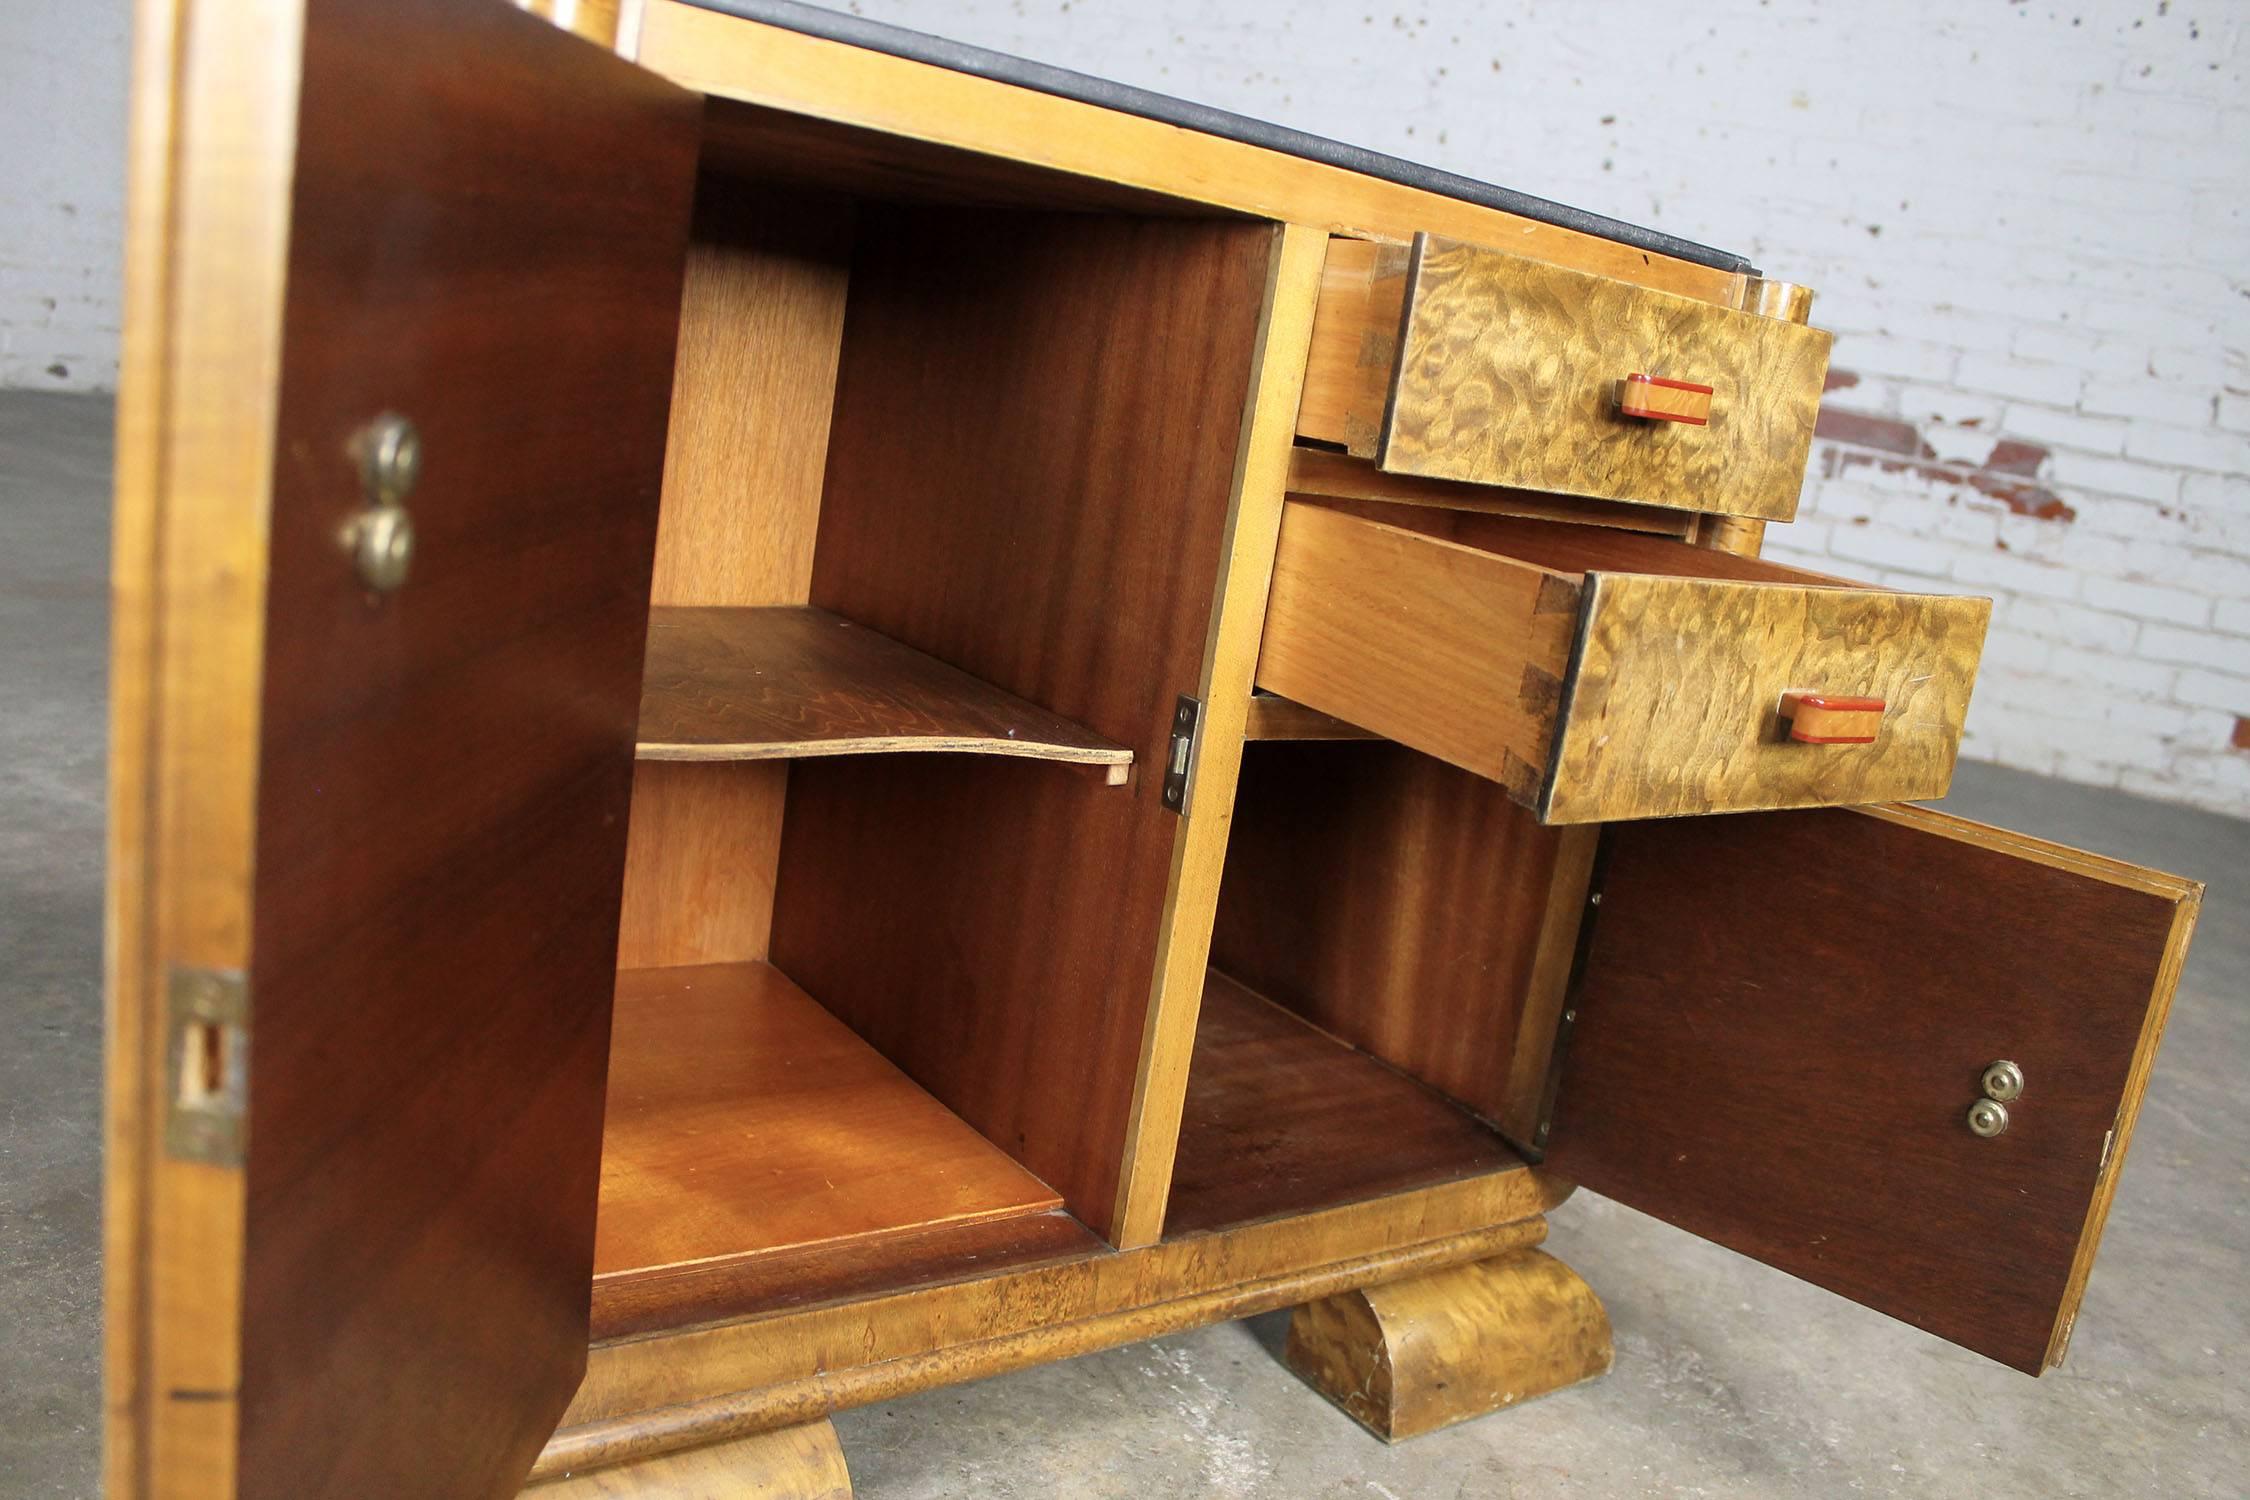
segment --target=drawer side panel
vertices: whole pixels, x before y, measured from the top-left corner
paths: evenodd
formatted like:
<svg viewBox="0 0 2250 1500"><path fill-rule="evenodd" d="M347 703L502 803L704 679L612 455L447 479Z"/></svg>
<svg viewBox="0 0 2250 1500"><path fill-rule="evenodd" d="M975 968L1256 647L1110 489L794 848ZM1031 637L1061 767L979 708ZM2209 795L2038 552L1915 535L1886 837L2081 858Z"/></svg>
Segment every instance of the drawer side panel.
<svg viewBox="0 0 2250 1500"><path fill-rule="evenodd" d="M1578 581L1526 563L1311 504L1291 500L1285 507L1256 685L1502 783L1526 804L1536 794L1550 745L1580 594Z"/></svg>

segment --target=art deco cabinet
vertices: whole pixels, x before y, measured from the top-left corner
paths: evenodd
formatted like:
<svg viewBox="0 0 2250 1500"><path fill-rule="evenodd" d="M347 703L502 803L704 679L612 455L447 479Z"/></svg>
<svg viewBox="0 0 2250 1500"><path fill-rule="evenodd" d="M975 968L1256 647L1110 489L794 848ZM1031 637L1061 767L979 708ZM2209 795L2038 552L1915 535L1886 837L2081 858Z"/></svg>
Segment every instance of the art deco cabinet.
<svg viewBox="0 0 2250 1500"><path fill-rule="evenodd" d="M1805 293L1722 253L1232 117L772 0L584 0L540 17L493 0L144 0L139 26L117 511L108 1238L108 1467L117 1497L846 1494L830 1411L1206 1322L1294 1306L1289 1362L1378 1432L1396 1438L1600 1373L1610 1353L1600 1302L1539 1245L1546 1210L1580 1183L2029 1373L2063 1356L2199 899L2195 884L1903 804L1946 790L1988 605L1856 585L1759 560L1762 527L1793 515L1827 357Z"/></svg>

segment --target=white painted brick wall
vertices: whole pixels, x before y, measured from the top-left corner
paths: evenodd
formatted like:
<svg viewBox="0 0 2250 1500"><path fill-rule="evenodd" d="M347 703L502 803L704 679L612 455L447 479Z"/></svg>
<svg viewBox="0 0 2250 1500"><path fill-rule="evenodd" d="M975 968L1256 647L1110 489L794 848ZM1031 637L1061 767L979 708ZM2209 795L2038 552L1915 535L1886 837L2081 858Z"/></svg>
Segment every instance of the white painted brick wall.
<svg viewBox="0 0 2250 1500"><path fill-rule="evenodd" d="M1800 523L1770 533L1772 555L1903 587L1992 593L1998 610L1965 746L1969 755L2250 816L2250 39L2250 8L2217 0L1907 0L1817 7L1808 0L1625 0L1536 6L1524 0L858 0L851 10L1296 125L1736 249L1819 291L1815 320L1837 332L1837 380ZM113 377L124 0L0 4L0 383L103 384Z"/></svg>
<svg viewBox="0 0 2250 1500"><path fill-rule="evenodd" d="M116 381L129 0L0 0L0 388L111 389Z"/></svg>

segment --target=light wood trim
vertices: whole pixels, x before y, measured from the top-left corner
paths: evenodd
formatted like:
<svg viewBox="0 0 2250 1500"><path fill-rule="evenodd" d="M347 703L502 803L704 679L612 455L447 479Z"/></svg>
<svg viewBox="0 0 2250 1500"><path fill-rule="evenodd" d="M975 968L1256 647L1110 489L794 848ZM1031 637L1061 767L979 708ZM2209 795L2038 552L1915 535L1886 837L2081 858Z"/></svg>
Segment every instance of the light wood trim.
<svg viewBox="0 0 2250 1500"><path fill-rule="evenodd" d="M169 275L173 188L171 150L178 77L179 10L176 0L139 0L134 14L120 375L116 414L111 586L107 863L104 933L105 1008L103 1461L104 1493L129 1498L144 1494L145 1363L149 1342L146 1281L150 1095L147 1067L153 1017L145 984L149 961L148 842L153 804L158 652L156 617L167 392L164 379L172 315Z"/></svg>
<svg viewBox="0 0 2250 1500"><path fill-rule="evenodd" d="M1326 236L1298 225L1287 225L1276 236L1227 524L1224 565L1197 694L1204 704L1182 833L1175 842L1170 893L1158 939L1157 977L1148 1012L1117 1202L1117 1246L1128 1249L1151 1243L1161 1234L1214 918L1283 501L1293 426Z"/></svg>
<svg viewBox="0 0 2250 1500"><path fill-rule="evenodd" d="M302 32L301 8L290 0L197 5L142 0L136 21L127 331L119 415L112 855L108 965L109 1204L106 1492L121 1497L231 1495L235 1483L243 1201L241 1169L171 1161L162 1146L166 972L175 965L242 971L250 958L250 895L270 496Z"/></svg>
<svg viewBox="0 0 2250 1500"><path fill-rule="evenodd" d="M2193 888L2180 899L2166 943L2162 963L2155 979L2147 1014L2135 1046L2110 1146L2079 1238L2045 1359L2048 1368L2064 1360L2148 1085L2158 1047L2174 999L2189 943L2201 909L2202 884L2182 881Z"/></svg>
<svg viewBox="0 0 2250 1500"><path fill-rule="evenodd" d="M1291 494L1384 501L1437 509L1557 520L1678 538L1686 538L1706 524L1734 518L1699 517L1665 509L1389 473L1363 458L1300 446L1292 453L1289 482Z"/></svg>
<svg viewBox="0 0 2250 1500"><path fill-rule="evenodd" d="M662 1336L597 1342L590 1355L588 1376L560 1426L571 1427L889 1361L1117 1312L1444 1242L1455 1247L1454 1260L1478 1258L1462 1241L1550 1210L1568 1196L1571 1186L1528 1166L1202 1235L1185 1236L1133 1251L1101 1252L952 1283L696 1328Z"/></svg>
<svg viewBox="0 0 2250 1500"><path fill-rule="evenodd" d="M757 189L726 179L704 180L687 259L653 587L656 605L783 605L807 602L844 324L855 216L849 203L815 194Z"/></svg>
<svg viewBox="0 0 2250 1500"><path fill-rule="evenodd" d="M1799 284L1746 275L1743 279L1737 306L1742 310L1800 325L1808 325L1814 294L1811 288Z"/></svg>
<svg viewBox="0 0 2250 1500"><path fill-rule="evenodd" d="M1695 518L1695 525L1688 537L1692 544L1749 558L1760 557L1767 522L1758 519L1707 514Z"/></svg>
<svg viewBox="0 0 2250 1500"><path fill-rule="evenodd" d="M2204 883L1928 808L1901 804L1880 804L1853 809L1861 815L1879 818L2117 885L2176 901L2200 900Z"/></svg>
<svg viewBox="0 0 2250 1500"><path fill-rule="evenodd" d="M1396 361L1409 258L1408 246L1336 235L1329 243L1296 427L1301 437L1343 445L1351 457L1372 461L1380 445L1383 415Z"/></svg>
<svg viewBox="0 0 2250 1500"><path fill-rule="evenodd" d="M629 57L630 53L619 47L621 28L621 8L631 0L513 0L523 9L546 20L560 28L606 49L618 51Z"/></svg>
<svg viewBox="0 0 2250 1500"><path fill-rule="evenodd" d="M1728 308L1736 304L1741 276L1311 161L937 67L693 8L673 0L648 0L638 60L684 86L711 94L1024 162L1324 231L1405 240L1421 229L1509 247L1514 253L1592 270Z"/></svg>
<svg viewBox="0 0 2250 1500"><path fill-rule="evenodd" d="M851 204L817 195L748 188L731 180L706 180L687 259L652 591L656 606L803 606L809 591L847 296L854 217ZM788 776L785 763L705 769L643 764L636 771L622 918L621 967L761 959L767 954Z"/></svg>
<svg viewBox="0 0 2250 1500"><path fill-rule="evenodd" d="M766 957L776 877L780 820L785 801L789 762L766 761L714 764L651 761L635 765L628 835L618 963L621 969L754 960Z"/></svg>
<svg viewBox="0 0 2250 1500"><path fill-rule="evenodd" d="M1810 287L1747 275L1742 281L1737 308L1800 325L1809 325L1813 296ZM1696 545L1754 558L1761 554L1767 521L1755 518L1707 513L1697 517L1688 539Z"/></svg>
<svg viewBox="0 0 2250 1500"><path fill-rule="evenodd" d="M1527 1168L1398 1197L953 1285L595 1348L578 1401L532 1471L533 1478L610 1465L815 1419L844 1409L1307 1301L1344 1290L1535 1246L1545 1237L1544 1213L1568 1193Z"/></svg>
<svg viewBox="0 0 2250 1500"><path fill-rule="evenodd" d="M639 1462L558 1476L534 1484L523 1492L528 1500L710 1500L714 1497L755 1497L759 1500L852 1500L854 1490L833 1424L823 1419L798 1425L759 1432L709 1446L661 1454Z"/></svg>

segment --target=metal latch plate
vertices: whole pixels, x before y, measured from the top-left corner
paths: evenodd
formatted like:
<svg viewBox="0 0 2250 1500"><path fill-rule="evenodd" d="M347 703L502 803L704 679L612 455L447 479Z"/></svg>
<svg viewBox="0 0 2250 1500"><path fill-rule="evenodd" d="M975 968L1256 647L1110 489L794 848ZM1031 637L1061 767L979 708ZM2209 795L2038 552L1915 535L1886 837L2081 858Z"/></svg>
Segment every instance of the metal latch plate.
<svg viewBox="0 0 2250 1500"><path fill-rule="evenodd" d="M1183 694L1178 697L1171 731L1161 795L1164 806L1175 812L1183 812L1193 771L1202 704L1196 698Z"/></svg>
<svg viewBox="0 0 2250 1500"><path fill-rule="evenodd" d="M173 1159L234 1167L242 1165L245 1145L248 1048L248 995L246 977L239 972L175 967L168 980L166 1151Z"/></svg>

